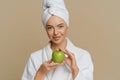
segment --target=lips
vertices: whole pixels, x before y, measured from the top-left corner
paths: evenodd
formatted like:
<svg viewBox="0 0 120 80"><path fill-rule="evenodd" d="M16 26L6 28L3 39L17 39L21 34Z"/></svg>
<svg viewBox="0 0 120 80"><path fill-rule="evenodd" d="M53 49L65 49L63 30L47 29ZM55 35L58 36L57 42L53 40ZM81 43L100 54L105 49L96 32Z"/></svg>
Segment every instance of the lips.
<svg viewBox="0 0 120 80"><path fill-rule="evenodd" d="M58 41L60 38L60 36L55 36L52 38L56 41Z"/></svg>

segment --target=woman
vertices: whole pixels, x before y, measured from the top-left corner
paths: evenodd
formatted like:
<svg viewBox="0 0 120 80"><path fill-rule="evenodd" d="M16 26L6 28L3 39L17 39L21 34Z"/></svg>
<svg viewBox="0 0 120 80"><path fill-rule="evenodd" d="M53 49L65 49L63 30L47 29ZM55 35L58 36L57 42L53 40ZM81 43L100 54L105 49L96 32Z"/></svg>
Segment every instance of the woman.
<svg viewBox="0 0 120 80"><path fill-rule="evenodd" d="M43 5L44 12L42 18L43 22L43 26L44 24L48 36L50 40L46 46L44 48L32 53L28 61L23 74L22 79L23 80L93 80L93 66L90 54L86 51L82 49L75 46L66 36L67 31L69 26L69 15L67 10L64 4L63 0L44 0ZM57 50L55 49L60 49L64 51L67 56L64 60L63 63L56 63L52 62L51 55L54 50Z"/></svg>

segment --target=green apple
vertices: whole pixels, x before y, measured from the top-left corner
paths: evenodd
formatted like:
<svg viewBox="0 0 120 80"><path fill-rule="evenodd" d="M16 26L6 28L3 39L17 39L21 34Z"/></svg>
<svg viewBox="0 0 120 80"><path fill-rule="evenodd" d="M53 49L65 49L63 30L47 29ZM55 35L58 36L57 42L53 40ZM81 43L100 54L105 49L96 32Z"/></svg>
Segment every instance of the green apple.
<svg viewBox="0 0 120 80"><path fill-rule="evenodd" d="M65 55L63 51L59 50L55 50L54 52L53 50L52 57L53 62L58 63L62 63L65 57Z"/></svg>

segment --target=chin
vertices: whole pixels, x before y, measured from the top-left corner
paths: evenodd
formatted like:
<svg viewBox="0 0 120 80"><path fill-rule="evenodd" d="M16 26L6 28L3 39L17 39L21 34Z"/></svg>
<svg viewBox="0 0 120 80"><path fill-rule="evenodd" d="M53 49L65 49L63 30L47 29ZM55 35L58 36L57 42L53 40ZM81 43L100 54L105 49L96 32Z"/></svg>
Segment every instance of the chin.
<svg viewBox="0 0 120 80"><path fill-rule="evenodd" d="M62 42L60 41L52 41L52 43L56 44L60 44Z"/></svg>

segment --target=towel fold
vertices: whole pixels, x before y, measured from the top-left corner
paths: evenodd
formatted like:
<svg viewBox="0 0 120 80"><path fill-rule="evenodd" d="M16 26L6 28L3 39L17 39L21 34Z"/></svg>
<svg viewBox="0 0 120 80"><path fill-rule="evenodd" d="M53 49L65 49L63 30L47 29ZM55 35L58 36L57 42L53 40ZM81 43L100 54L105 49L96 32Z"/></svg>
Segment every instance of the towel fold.
<svg viewBox="0 0 120 80"><path fill-rule="evenodd" d="M44 26L46 26L46 24L49 18L54 15L59 17L62 18L66 23L68 27L69 25L69 13L65 5L63 0L44 0L42 5L44 12L43 10L42 21Z"/></svg>

